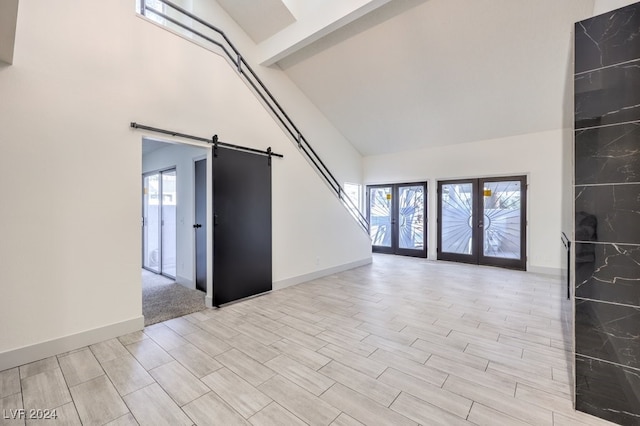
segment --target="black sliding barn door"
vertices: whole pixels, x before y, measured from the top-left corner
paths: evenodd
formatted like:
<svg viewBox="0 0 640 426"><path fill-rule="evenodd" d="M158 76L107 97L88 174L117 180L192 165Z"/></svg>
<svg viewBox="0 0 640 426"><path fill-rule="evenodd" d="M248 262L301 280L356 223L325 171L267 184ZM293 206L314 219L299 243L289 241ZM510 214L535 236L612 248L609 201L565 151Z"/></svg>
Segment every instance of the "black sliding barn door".
<svg viewBox="0 0 640 426"><path fill-rule="evenodd" d="M213 208L214 212L213 249L213 304L217 306L233 301L272 290L272 231L271 208L271 170L268 157L232 149L218 148L213 160Z"/></svg>

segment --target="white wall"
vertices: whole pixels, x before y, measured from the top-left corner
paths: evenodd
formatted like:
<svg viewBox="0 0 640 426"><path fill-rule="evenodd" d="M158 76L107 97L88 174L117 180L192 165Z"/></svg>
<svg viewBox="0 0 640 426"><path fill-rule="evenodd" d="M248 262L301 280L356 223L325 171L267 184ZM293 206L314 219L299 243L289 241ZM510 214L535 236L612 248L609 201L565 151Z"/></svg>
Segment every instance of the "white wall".
<svg viewBox="0 0 640 426"><path fill-rule="evenodd" d="M595 0L594 7L594 11L593 16L598 15L604 13L626 6L637 2L637 0Z"/></svg>
<svg viewBox="0 0 640 426"><path fill-rule="evenodd" d="M269 146L286 156L273 166L274 281L295 282L296 278L328 269L371 260L368 236L360 229L226 62L219 57L136 16L132 0L82 3L71 0L48 2L21 0L13 66L0 66L0 181L3 185L0 215L0 254L3 276L0 298L4 303L0 313L0 370L117 335L141 328L140 217L141 138L147 133L129 129L130 121L206 136L217 133L226 141L261 148ZM361 168L357 154L338 160L342 170ZM328 156L353 149L325 149ZM329 145L338 147L342 142L334 139Z"/></svg>
<svg viewBox="0 0 640 426"><path fill-rule="evenodd" d="M177 183L176 230L176 268L176 281L189 288L195 288L194 266L195 236L193 228L195 214L194 209L195 190L194 179L195 159L202 159L210 150L182 144L167 144L167 146L143 156L142 161L142 172L145 173L175 167Z"/></svg>
<svg viewBox="0 0 640 426"><path fill-rule="evenodd" d="M437 200L436 193L438 180L473 177L528 175L528 271L559 273L561 266L561 249L560 236L562 221L561 205L564 197L562 183L563 146L566 140L571 140L571 130L557 130L545 132L436 148L411 151L394 154L364 157L365 179L366 184L428 181L428 220L428 257L436 260L437 232L436 220L437 214Z"/></svg>

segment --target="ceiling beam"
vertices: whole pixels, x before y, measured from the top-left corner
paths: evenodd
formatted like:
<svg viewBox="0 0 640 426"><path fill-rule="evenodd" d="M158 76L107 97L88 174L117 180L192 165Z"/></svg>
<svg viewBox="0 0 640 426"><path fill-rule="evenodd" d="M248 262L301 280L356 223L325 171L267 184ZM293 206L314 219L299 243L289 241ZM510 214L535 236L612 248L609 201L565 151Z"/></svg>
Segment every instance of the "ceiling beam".
<svg viewBox="0 0 640 426"><path fill-rule="evenodd" d="M18 4L18 0L2 0L0 3L0 62L4 62L9 64L13 63L15 41L17 22Z"/></svg>

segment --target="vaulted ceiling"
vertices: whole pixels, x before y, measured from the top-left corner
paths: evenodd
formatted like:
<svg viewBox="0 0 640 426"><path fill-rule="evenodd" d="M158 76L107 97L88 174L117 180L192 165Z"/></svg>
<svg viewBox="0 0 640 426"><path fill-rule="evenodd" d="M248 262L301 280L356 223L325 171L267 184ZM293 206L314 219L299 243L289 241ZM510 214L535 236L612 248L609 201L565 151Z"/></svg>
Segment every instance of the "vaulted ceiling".
<svg viewBox="0 0 640 426"><path fill-rule="evenodd" d="M352 5L351 19L328 19L324 28L310 30L316 37L292 36L291 25L304 26L306 17L295 16L295 24L282 24L282 29L257 44L265 53L264 64L275 62L364 156L489 139L570 127L572 114L572 34L574 22L593 15L594 0L381 0L377 1L341 0ZM287 30L290 49L282 45ZM273 54L274 41L280 42L280 48ZM301 0L282 0L287 3ZM332 1L322 0L328 6ZM305 0L312 3L320 0Z"/></svg>

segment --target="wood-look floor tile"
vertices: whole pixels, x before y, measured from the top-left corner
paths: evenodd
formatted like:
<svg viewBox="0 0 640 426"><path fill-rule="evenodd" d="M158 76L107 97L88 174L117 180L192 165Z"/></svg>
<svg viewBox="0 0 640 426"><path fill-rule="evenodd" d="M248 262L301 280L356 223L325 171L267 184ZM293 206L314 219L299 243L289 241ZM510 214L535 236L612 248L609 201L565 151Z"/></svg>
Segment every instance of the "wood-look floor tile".
<svg viewBox="0 0 640 426"><path fill-rule="evenodd" d="M166 351L169 351L187 343L185 339L168 327L161 323L159 323L145 329L144 333L156 342L160 347Z"/></svg>
<svg viewBox="0 0 640 426"><path fill-rule="evenodd" d="M315 425L327 425L334 421L340 413L338 409L309 392L305 390L279 375L278 374L257 388L263 392L283 407L301 419L310 424Z"/></svg>
<svg viewBox="0 0 640 426"><path fill-rule="evenodd" d="M553 421L551 411L546 409L542 409L522 400L507 396L503 393L487 387L476 384L452 375L450 375L444 385L444 388L452 392L472 400L488 407L502 412L525 422L538 425L551 425Z"/></svg>
<svg viewBox="0 0 640 426"><path fill-rule="evenodd" d="M90 349L87 348L80 351L67 355L58 357L59 364L65 378L67 386L71 387L95 378L104 374L104 371L94 356Z"/></svg>
<svg viewBox="0 0 640 426"><path fill-rule="evenodd" d="M316 336L316 337L327 342L346 349L363 356L367 357L377 349L377 347L371 344L348 337L336 332L326 330Z"/></svg>
<svg viewBox="0 0 640 426"><path fill-rule="evenodd" d="M260 363L236 349L230 349L230 350L217 356L216 360L252 385L257 386L275 375L275 372L266 365Z"/></svg>
<svg viewBox="0 0 640 426"><path fill-rule="evenodd" d="M152 384L154 380L144 368L132 355L128 355L103 363L102 365L106 373L121 396L123 396Z"/></svg>
<svg viewBox="0 0 640 426"><path fill-rule="evenodd" d="M448 374L435 368L412 361L397 355L393 353L382 349L377 349L369 358L377 361L393 368L437 386L442 386L446 379Z"/></svg>
<svg viewBox="0 0 640 426"><path fill-rule="evenodd" d="M520 383L518 383L515 395L517 399L520 399L546 409L550 409L556 412L564 414L572 414L574 410L573 407L573 400L568 396L560 396Z"/></svg>
<svg viewBox="0 0 640 426"><path fill-rule="evenodd" d="M404 392L412 395L439 408L457 416L462 419L466 419L473 401L458 395L414 377L392 368L389 368L380 376L378 380Z"/></svg>
<svg viewBox="0 0 640 426"><path fill-rule="evenodd" d="M193 424L191 420L187 416L157 383L155 383L146 387L129 394L123 397L136 420L141 426L176 426L183 425L188 426Z"/></svg>
<svg viewBox="0 0 640 426"><path fill-rule="evenodd" d="M13 368L0 372L0 398L1 398L21 392L19 368Z"/></svg>
<svg viewBox="0 0 640 426"><path fill-rule="evenodd" d="M310 335L288 326L284 326L274 331L274 335L275 334L290 341L315 351L326 345L329 342Z"/></svg>
<svg viewBox="0 0 640 426"><path fill-rule="evenodd" d="M342 348L331 344L328 345L318 350L319 353L328 357L373 378L377 378L387 367L387 365L383 363L370 358L364 357Z"/></svg>
<svg viewBox="0 0 640 426"><path fill-rule="evenodd" d="M504 393L509 396L514 396L516 387L516 380L502 375L491 374L481 370L476 369L467 365L455 362L437 355L432 355L425 365L429 366L464 379L477 384L490 387L496 390Z"/></svg>
<svg viewBox="0 0 640 426"><path fill-rule="evenodd" d="M182 336L201 331L201 329L193 324L189 321L182 317L171 319L162 323L175 332Z"/></svg>
<svg viewBox="0 0 640 426"><path fill-rule="evenodd" d="M149 339L149 337L141 331L137 331L118 337L118 339L124 347L125 346L130 345L128 344L139 342L146 339Z"/></svg>
<svg viewBox="0 0 640 426"><path fill-rule="evenodd" d="M255 426L303 426L307 424L275 402L273 402L257 413L249 419L250 423Z"/></svg>
<svg viewBox="0 0 640 426"><path fill-rule="evenodd" d="M466 420L441 409L410 394L402 392L393 403L390 408L408 418L422 424L449 426L450 425L466 425L470 424Z"/></svg>
<svg viewBox="0 0 640 426"><path fill-rule="evenodd" d="M180 346L168 352L169 354L179 362L194 375L198 378L201 378L217 370L223 366L212 357L192 344L188 343L188 344Z"/></svg>
<svg viewBox="0 0 640 426"><path fill-rule="evenodd" d="M23 379L46 371L53 370L59 368L57 357L54 356L41 360L24 365L19 367L20 374L20 378Z"/></svg>
<svg viewBox="0 0 640 426"><path fill-rule="evenodd" d="M484 371L487 367L489 363L488 359L468 353L455 350L450 347L442 346L441 345L426 341L419 338L412 345L412 346L434 355L438 355L472 367Z"/></svg>
<svg viewBox="0 0 640 426"><path fill-rule="evenodd" d="M138 426L138 422L136 421L134 416L129 412L123 416L120 417L106 424L105 426Z"/></svg>
<svg viewBox="0 0 640 426"><path fill-rule="evenodd" d="M0 398L0 425L9 426L25 425L25 420L21 410L23 409L22 393L18 392L11 395Z"/></svg>
<svg viewBox="0 0 640 426"><path fill-rule="evenodd" d="M129 353L121 342L117 339L111 339L106 341L90 346L90 348L94 355L97 360L101 363L105 362L128 355Z"/></svg>
<svg viewBox="0 0 640 426"><path fill-rule="evenodd" d="M67 403L50 411L49 414L52 418L44 419L31 419L27 418L25 426L54 424L57 426L82 426L82 423L79 417L74 403ZM53 414L55 409L55 415Z"/></svg>
<svg viewBox="0 0 640 426"><path fill-rule="evenodd" d="M417 423L404 416L345 386L339 383L337 383L320 397L326 402L337 408L365 425L386 424L397 426L406 425L416 425Z"/></svg>
<svg viewBox="0 0 640 426"><path fill-rule="evenodd" d="M269 404L272 400L257 388L253 386L230 370L223 368L202 378L202 381L227 403L245 418L248 418Z"/></svg>
<svg viewBox="0 0 640 426"><path fill-rule="evenodd" d="M371 345L394 353L395 354L422 364L428 359L431 354L415 347L402 344L392 341L375 335L371 335L362 340L363 342Z"/></svg>
<svg viewBox="0 0 640 426"><path fill-rule="evenodd" d="M504 413L481 404L474 402L469 415L468 420L474 424L481 426L526 426L531 424L514 418Z"/></svg>
<svg viewBox="0 0 640 426"><path fill-rule="evenodd" d="M249 423L228 404L221 399L215 392L210 392L182 407L184 411L196 425L249 425Z"/></svg>
<svg viewBox="0 0 640 426"><path fill-rule="evenodd" d="M219 321L214 318L208 318L208 319L197 324L197 326L204 330L210 334L222 340L230 338L238 334L238 332Z"/></svg>
<svg viewBox="0 0 640 426"><path fill-rule="evenodd" d="M126 346L127 350L131 353L146 370L150 370L154 368L172 361L174 360L167 352L151 339L146 339L133 343Z"/></svg>
<svg viewBox="0 0 640 426"><path fill-rule="evenodd" d="M270 346L267 346L251 338L244 334L240 334L229 339L228 338L228 343L237 349L259 362L264 363L274 358L281 353Z"/></svg>
<svg viewBox="0 0 640 426"><path fill-rule="evenodd" d="M334 381L299 362L284 355L280 355L266 363L265 365L282 376L306 390L316 395L321 394L333 385Z"/></svg>
<svg viewBox="0 0 640 426"><path fill-rule="evenodd" d="M232 348L228 343L212 335L205 331L201 331L199 332L191 333L184 336L185 339L209 355L214 357Z"/></svg>
<svg viewBox="0 0 640 426"><path fill-rule="evenodd" d="M286 315L277 321L281 323L296 329L304 333L315 336L326 329L318 326L306 321L289 315Z"/></svg>
<svg viewBox="0 0 640 426"><path fill-rule="evenodd" d="M603 419L598 418L579 411L575 411L569 415L566 414L554 413L554 426L574 426L578 425L583 426L615 426L615 424L607 421Z"/></svg>
<svg viewBox="0 0 640 426"><path fill-rule="evenodd" d="M23 402L25 410L34 409L52 409L60 406L72 401L69 391L60 368L51 369L25 378L21 380L22 388Z"/></svg>
<svg viewBox="0 0 640 426"><path fill-rule="evenodd" d="M125 415L129 410L112 384L105 374L99 377L71 387L70 389L74 402L83 425L101 425Z"/></svg>
<svg viewBox="0 0 640 426"><path fill-rule="evenodd" d="M344 385L368 397L382 405L388 407L400 393L400 390L368 376L342 364L336 361L333 361L320 369L319 372Z"/></svg>
<svg viewBox="0 0 640 426"><path fill-rule="evenodd" d="M209 392L211 390L177 361L174 361L158 367L149 371L149 373L156 381L180 407L192 401Z"/></svg>
<svg viewBox="0 0 640 426"><path fill-rule="evenodd" d="M364 426L362 423L356 420L352 417L344 413L341 413L335 421L331 423L331 426Z"/></svg>
<svg viewBox="0 0 640 426"><path fill-rule="evenodd" d="M270 346L281 353L286 354L291 358L296 360L312 369L317 370L331 361L331 359L317 352L295 343L287 339L283 339L270 345Z"/></svg>

